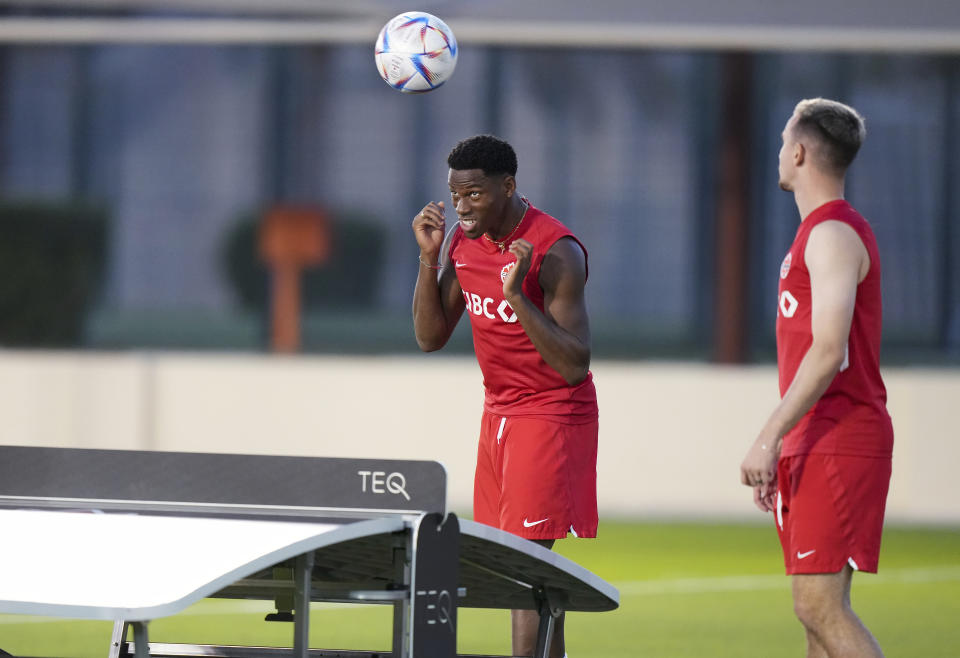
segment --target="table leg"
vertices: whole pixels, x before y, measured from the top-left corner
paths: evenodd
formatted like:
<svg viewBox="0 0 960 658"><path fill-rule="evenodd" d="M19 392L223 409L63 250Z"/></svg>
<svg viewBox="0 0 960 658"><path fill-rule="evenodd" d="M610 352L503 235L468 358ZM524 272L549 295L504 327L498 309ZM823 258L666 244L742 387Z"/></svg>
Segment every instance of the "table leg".
<svg viewBox="0 0 960 658"><path fill-rule="evenodd" d="M309 621L313 567L314 563L314 556L312 551L296 557L295 570L295 587L294 642L294 658L308 658L309 648Z"/></svg>

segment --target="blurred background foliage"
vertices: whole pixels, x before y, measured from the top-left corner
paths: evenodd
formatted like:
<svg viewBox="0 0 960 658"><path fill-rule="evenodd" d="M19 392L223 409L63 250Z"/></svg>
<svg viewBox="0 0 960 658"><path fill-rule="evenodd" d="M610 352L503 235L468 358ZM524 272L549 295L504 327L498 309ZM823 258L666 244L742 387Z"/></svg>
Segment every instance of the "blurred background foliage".
<svg viewBox="0 0 960 658"><path fill-rule="evenodd" d="M331 257L326 263L304 269L301 282L301 295L303 308L308 311L368 308L376 303L385 247L383 232L370 218L356 213L344 213L335 216L330 223ZM258 255L259 216L242 217L226 234L223 249L223 267L233 289L243 308L265 316L269 308L270 269Z"/></svg>
<svg viewBox="0 0 960 658"><path fill-rule="evenodd" d="M104 209L81 204L54 203L0 202L0 337L0 345L57 347L76 346L84 339L84 323L101 290L107 258L109 218Z"/></svg>

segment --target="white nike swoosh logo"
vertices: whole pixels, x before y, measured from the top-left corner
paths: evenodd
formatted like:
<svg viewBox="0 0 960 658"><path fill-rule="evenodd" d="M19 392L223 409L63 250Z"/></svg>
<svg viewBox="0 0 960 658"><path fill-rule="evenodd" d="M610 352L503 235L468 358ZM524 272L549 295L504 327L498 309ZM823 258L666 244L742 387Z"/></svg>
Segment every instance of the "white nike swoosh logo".
<svg viewBox="0 0 960 658"><path fill-rule="evenodd" d="M803 553L802 553L798 551L797 554L797 558L799 559L803 559L816 552L816 549L805 552Z"/></svg>
<svg viewBox="0 0 960 658"><path fill-rule="evenodd" d="M458 269L466 266L466 263L463 263L455 261L454 263L456 268Z"/></svg>
<svg viewBox="0 0 960 658"><path fill-rule="evenodd" d="M524 527L529 528L540 524L545 522L549 520L549 517L533 522L530 522L525 518L523 522Z"/></svg>

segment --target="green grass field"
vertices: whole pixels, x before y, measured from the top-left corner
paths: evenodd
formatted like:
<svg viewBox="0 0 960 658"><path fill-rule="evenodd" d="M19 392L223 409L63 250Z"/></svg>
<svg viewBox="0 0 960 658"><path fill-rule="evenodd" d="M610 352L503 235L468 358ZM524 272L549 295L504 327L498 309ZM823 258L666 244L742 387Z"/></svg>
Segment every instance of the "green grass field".
<svg viewBox="0 0 960 658"><path fill-rule="evenodd" d="M571 658L795 657L804 655L804 636L792 613L788 578L783 575L779 546L772 526L721 524L602 522L598 540L568 540L557 543L559 551L620 588L622 607L611 613L569 613L567 623L567 648ZM859 574L854 576L853 606L878 638L888 657L957 658L960 654L960 528L891 527L885 531L879 575ZM196 605L179 615L150 623L151 640L159 642L228 643L290 646L292 626L262 621L267 609L261 602L209 600ZM70 658L103 658L107 653L112 624L0 615L0 647L13 655ZM384 649L389 648L391 613L387 606L318 606L312 618L311 646L343 649ZM509 654L509 616L505 611L460 610L459 651L466 653Z"/></svg>

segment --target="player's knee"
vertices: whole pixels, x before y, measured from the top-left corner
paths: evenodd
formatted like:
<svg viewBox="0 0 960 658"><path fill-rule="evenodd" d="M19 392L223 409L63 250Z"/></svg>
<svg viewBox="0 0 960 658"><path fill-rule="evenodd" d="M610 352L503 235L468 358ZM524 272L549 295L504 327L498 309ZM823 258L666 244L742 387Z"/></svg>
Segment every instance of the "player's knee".
<svg viewBox="0 0 960 658"><path fill-rule="evenodd" d="M820 628L831 616L833 605L826 597L817 592L794 593L794 612L799 621L808 629L813 630Z"/></svg>
<svg viewBox="0 0 960 658"><path fill-rule="evenodd" d="M797 598L794 601L794 613L797 618L806 629L815 629L819 624L818 608L807 599Z"/></svg>

